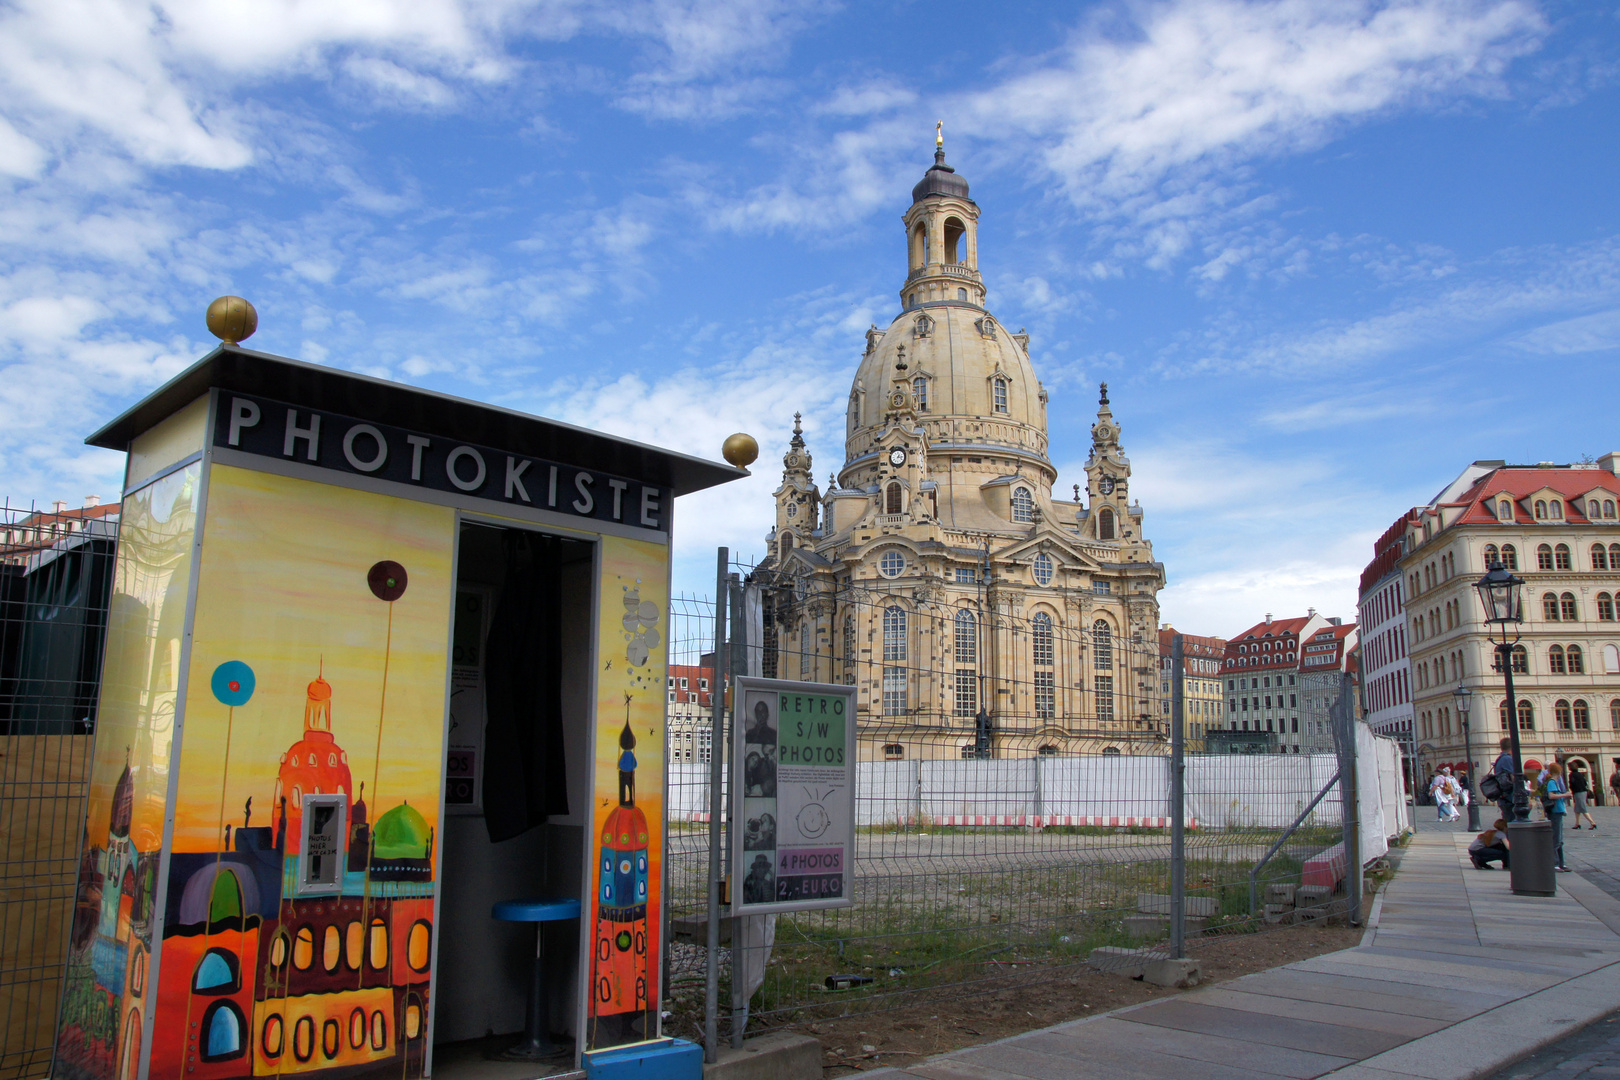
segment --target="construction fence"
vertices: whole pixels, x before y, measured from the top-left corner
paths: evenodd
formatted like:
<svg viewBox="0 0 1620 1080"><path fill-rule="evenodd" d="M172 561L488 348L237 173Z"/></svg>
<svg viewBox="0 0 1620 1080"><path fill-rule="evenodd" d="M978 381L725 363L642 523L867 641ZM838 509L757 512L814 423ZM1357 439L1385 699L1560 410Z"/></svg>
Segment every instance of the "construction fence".
<svg viewBox="0 0 1620 1080"><path fill-rule="evenodd" d="M670 626L672 685L667 801L667 909L671 932L666 974L667 1033L714 1042L835 1012L898 1006L968 984L985 987L1060 977L1104 947L1192 951L1220 936L1255 933L1346 907L1346 814L1337 777L1353 761L1359 790L1349 822L1364 866L1409 828L1397 747L1337 710L1342 734L1325 753L1207 753L1211 742L1189 708L1188 672L1161 668L1158 644L1100 630L1088 613L1072 629L1045 610L1021 615L1002 608L977 625L977 649L963 645L961 607L908 603L904 642L883 639L895 603L877 588L845 585L820 614L833 633L791 635L798 583L736 564L725 583L725 621L717 654L713 601L691 596L674 601ZM731 675L772 670L858 686L857 830L851 907L733 920L720 908L722 946L711 959L706 947L712 880L730 872L709 862L714 697L681 700L698 682L722 692ZM954 690L992 635L1011 656L996 674L998 711L985 710L983 684L967 709L956 708ZM1180 891L1184 941L1170 927L1172 896ZM903 667L906 707L897 708L895 667ZM713 1009L705 1006L711 967L719 988ZM1172 738L1177 716L1198 740ZM1113 701L1097 699L1109 683L1118 689ZM1178 818L1174 780L1183 778Z"/></svg>

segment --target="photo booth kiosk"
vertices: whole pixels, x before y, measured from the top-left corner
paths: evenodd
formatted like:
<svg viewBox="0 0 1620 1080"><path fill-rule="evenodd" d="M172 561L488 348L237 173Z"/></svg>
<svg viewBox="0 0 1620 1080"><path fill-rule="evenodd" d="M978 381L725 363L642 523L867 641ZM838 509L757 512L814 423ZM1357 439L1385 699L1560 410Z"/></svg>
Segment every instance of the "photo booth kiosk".
<svg viewBox="0 0 1620 1080"><path fill-rule="evenodd" d="M517 1079L571 1071L607 1047L672 1048L659 1040L666 651L673 499L747 475L742 470L512 411L254 351L227 342L91 437L91 445L127 451L127 470L87 816L53 1075L62 1080L193 1080L294 1075ZM528 1024L530 1038L559 1033L560 1056L513 1064L494 1060Z"/></svg>

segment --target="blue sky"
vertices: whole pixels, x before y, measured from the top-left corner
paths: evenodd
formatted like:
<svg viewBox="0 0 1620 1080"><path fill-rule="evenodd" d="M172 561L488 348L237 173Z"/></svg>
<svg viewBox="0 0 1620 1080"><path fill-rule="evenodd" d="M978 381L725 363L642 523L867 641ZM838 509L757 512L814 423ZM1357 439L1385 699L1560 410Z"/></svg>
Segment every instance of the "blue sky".
<svg viewBox="0 0 1620 1080"><path fill-rule="evenodd" d="M759 553L793 411L801 408L819 476L838 465L845 395L869 325L895 316L905 250L899 222L943 118L949 154L982 208L981 262L997 317L1031 332L1034 363L1047 386L1060 492L1079 479L1099 381L1108 380L1155 551L1169 569L1163 616L1189 632L1234 633L1269 612L1353 614L1355 581L1375 535L1477 458L1570 461L1620 448L1620 147L1620 5L1526 0L1202 0L1042 7L953 3L640 0L611 5L555 0L8 0L0 9L0 461L12 500L112 496L121 459L80 445L83 435L211 347L201 313L215 294L245 294L261 312L256 347L563 418L712 457L729 431L752 431L765 449L753 480L678 507L678 587L706 590L716 543Z"/></svg>

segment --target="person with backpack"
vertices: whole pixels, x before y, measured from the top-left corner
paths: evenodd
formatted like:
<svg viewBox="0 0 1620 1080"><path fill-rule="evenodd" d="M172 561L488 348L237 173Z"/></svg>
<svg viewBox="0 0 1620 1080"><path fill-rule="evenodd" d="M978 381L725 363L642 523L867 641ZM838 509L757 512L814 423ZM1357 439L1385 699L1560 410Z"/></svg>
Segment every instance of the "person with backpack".
<svg viewBox="0 0 1620 1080"><path fill-rule="evenodd" d="M1510 822L1515 820L1513 803L1514 761L1511 751L1512 739L1504 735L1499 742L1500 754L1493 764L1491 770L1481 781L1481 794L1495 801L1502 813L1504 820ZM1487 791L1487 785L1491 785L1492 791Z"/></svg>
<svg viewBox="0 0 1620 1080"><path fill-rule="evenodd" d="M1490 870L1490 861L1500 861L1504 870L1510 869L1510 852L1505 820L1498 818L1491 827L1478 834L1470 846L1469 854L1474 867L1481 870Z"/></svg>
<svg viewBox="0 0 1620 1080"><path fill-rule="evenodd" d="M1588 800L1590 791L1589 776L1586 770L1577 763L1568 770L1568 783L1572 798L1572 803L1575 820L1572 828L1578 830L1582 828L1582 818L1587 822L1588 829L1596 831L1597 823L1588 810Z"/></svg>
<svg viewBox="0 0 1620 1080"><path fill-rule="evenodd" d="M1555 860L1555 870L1559 872L1571 872L1565 864L1563 841L1563 823L1572 796L1565 778L1562 764L1554 760L1546 766L1541 788L1548 820L1552 825Z"/></svg>

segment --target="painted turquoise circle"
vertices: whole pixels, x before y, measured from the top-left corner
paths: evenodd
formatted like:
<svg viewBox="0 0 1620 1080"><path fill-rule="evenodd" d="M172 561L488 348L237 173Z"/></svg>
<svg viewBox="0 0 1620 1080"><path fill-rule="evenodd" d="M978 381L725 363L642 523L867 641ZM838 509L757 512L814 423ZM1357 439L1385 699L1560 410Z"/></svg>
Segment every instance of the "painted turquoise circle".
<svg viewBox="0 0 1620 1080"><path fill-rule="evenodd" d="M245 662L233 660L223 663L216 668L211 679L211 688L213 693L220 702L232 707L245 705L251 697L255 688L255 677L251 668Z"/></svg>

